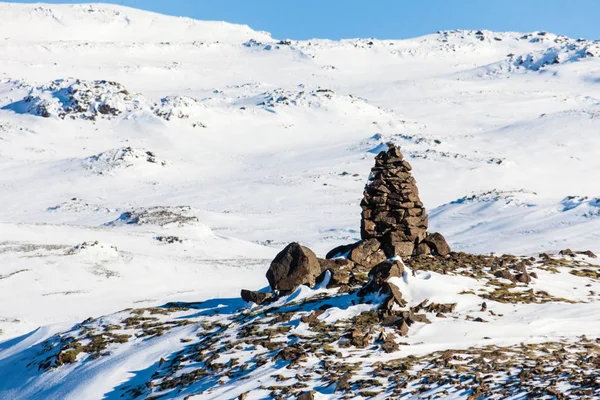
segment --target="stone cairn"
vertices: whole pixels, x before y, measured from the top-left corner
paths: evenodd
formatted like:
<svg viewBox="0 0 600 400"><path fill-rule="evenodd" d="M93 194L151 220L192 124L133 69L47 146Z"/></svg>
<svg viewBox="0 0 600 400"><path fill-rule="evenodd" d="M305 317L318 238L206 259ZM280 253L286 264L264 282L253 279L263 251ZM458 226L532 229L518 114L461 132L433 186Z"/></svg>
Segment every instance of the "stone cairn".
<svg viewBox="0 0 600 400"><path fill-rule="evenodd" d="M428 216L419 197L415 179L411 175L411 167L397 147L388 143L388 150L377 154L362 200L361 241L334 248L321 260L311 250L296 243L291 243L275 257L267 273L271 292L242 291L242 297L245 301L261 304L271 301L281 294L289 294L301 285L313 286L327 279L327 287L339 287L341 292L349 292L359 287L359 297L376 291L389 296L383 307L391 313L393 305L406 306L399 289L387 281L392 278L400 278L405 270L402 260L394 257L406 258L415 256L448 257L451 252L443 236L438 233L427 234ZM420 317L413 316L412 312L394 321L406 331L408 325Z"/></svg>
<svg viewBox="0 0 600 400"><path fill-rule="evenodd" d="M420 200L416 182L411 173L412 168L408 161L404 160L403 155L397 147L391 144L388 151L383 151L376 156L375 165L371 170L369 181L365 188L364 197L361 203L362 212L361 229L361 239L377 239L383 243L383 248L387 256L411 256L415 251L420 254L427 254L431 252L427 244L420 245L425 240L428 223L428 217L423 204Z"/></svg>

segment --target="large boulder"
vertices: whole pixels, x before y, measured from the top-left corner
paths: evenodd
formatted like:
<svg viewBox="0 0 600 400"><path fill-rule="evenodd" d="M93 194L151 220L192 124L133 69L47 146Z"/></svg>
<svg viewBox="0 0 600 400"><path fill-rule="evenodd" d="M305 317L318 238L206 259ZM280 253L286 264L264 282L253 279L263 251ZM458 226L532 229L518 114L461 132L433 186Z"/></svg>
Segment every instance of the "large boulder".
<svg viewBox="0 0 600 400"><path fill-rule="evenodd" d="M428 234L424 241L431 249L434 255L445 256L450 254L451 250L444 237L444 236L439 233L432 233Z"/></svg>
<svg viewBox="0 0 600 400"><path fill-rule="evenodd" d="M321 273L321 267L317 257L312 250L297 243L291 243L282 250L275 258L272 262L266 276L270 285L273 290L288 292L292 291L301 285L314 286L316 279Z"/></svg>

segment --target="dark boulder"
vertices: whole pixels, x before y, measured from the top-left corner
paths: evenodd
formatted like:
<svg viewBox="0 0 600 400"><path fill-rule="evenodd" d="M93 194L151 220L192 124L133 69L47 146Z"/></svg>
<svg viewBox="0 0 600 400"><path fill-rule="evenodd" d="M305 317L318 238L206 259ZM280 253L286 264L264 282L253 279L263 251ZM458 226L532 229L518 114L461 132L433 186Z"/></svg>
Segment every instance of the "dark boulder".
<svg viewBox="0 0 600 400"><path fill-rule="evenodd" d="M504 270L496 271L494 274L495 277L501 278L509 280L513 282L515 282L516 278L508 269L502 269Z"/></svg>
<svg viewBox="0 0 600 400"><path fill-rule="evenodd" d="M424 241L431 249L434 255L445 256L451 252L450 248L445 239L444 236L439 233L432 233L427 235Z"/></svg>
<svg viewBox="0 0 600 400"><path fill-rule="evenodd" d="M311 250L296 243L291 243L275 257L271 264L266 276L272 289L279 291L289 292L294 290L301 285L314 286L316 279L321 273L321 267L315 253Z"/></svg>

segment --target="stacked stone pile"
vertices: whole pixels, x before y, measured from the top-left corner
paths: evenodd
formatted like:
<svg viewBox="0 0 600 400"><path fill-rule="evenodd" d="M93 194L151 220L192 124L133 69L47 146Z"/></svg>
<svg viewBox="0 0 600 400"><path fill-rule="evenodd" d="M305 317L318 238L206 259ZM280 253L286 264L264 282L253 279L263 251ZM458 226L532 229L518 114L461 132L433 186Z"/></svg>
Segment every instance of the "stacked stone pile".
<svg viewBox="0 0 600 400"><path fill-rule="evenodd" d="M407 256L412 255L417 245L425 239L428 225L428 216L419 197L415 179L411 175L412 166L405 160L399 149L393 145L389 145L388 151L379 153L375 159L375 165L372 169L369 181L365 188L364 197L361 203L362 212L361 229L361 239L378 239L384 243L384 251L390 256L396 255Z"/></svg>
<svg viewBox="0 0 600 400"><path fill-rule="evenodd" d="M428 226L428 216L419 195L415 180L411 173L412 167L395 145L389 143L387 151L380 152L375 159L375 165L372 169L362 202L361 236L363 240L376 239L382 243L382 247L387 257L399 256L406 257L415 254L438 254L444 256L449 253L449 248L441 235L437 234L428 240L427 230Z"/></svg>
<svg viewBox="0 0 600 400"><path fill-rule="evenodd" d="M296 243L291 243L277 255L271 264L267 274L271 292L261 292L241 291L244 300L260 304L271 301L279 295L291 293L301 285L313 286L326 280L328 288L337 287L342 293L360 289L359 296L375 292L387 295L382 308L392 315L392 308L406 306L399 289L388 280L392 278L401 278L404 272L404 263L397 257L428 256L447 257L451 252L443 236L438 233L427 234L428 216L419 196L415 180L411 174L412 168L395 145L389 143L387 151L383 151L377 155L362 200L361 241L338 247L329 252L324 260L319 258L311 250ZM420 320L411 313L397 318L391 322L404 332L413 321Z"/></svg>

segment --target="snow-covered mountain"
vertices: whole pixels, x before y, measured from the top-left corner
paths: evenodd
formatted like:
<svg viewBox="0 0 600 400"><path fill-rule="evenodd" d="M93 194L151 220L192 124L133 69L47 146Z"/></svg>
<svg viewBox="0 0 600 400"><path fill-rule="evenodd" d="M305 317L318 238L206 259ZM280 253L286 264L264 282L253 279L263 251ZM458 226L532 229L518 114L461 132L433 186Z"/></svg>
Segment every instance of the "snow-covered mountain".
<svg viewBox="0 0 600 400"><path fill-rule="evenodd" d="M207 302L226 311L240 306L239 289L266 287L264 274L272 258L289 242L298 241L323 256L328 249L360 239L360 200L374 157L386 142L395 142L409 159L433 230L443 232L453 249L472 253L554 254L563 249L600 251L600 42L537 32L444 31L408 40L355 39L295 41L252 30L247 26L170 17L114 5L1 4L0 18L0 398L134 398L132 388L147 381L152 366L182 349L204 311L177 309L189 324L171 326L169 335L130 342L111 356L79 365L42 369L43 343L58 343L57 333L78 337L130 316L117 310L157 307L169 302ZM503 313L524 312L476 333L486 337L497 325L502 332L493 344L506 346L549 340L573 341L582 334L598 338L600 309L593 294L599 280L565 272L559 276L542 271L537 289L578 304L569 311L568 304L501 306ZM473 322L461 320L430 331L419 331L394 358L483 344L464 333ZM415 277L414 299L451 302L461 291L477 290L479 283L433 274L432 285L450 285L437 298L422 275ZM281 367L269 365L245 381L244 391L234 392L231 381L197 398L230 398L268 384L260 376L275 376ZM460 316L473 314L478 298L474 295L457 308ZM320 295L305 289L277 306ZM165 393L166 398L181 398L201 391L195 388ZM336 321L367 310L348 308L347 313L330 317ZM595 270L595 260L579 256L578 261ZM226 317L212 315L211 324L228 324ZM86 318L105 318L75 326ZM323 388L322 395L338 396Z"/></svg>

